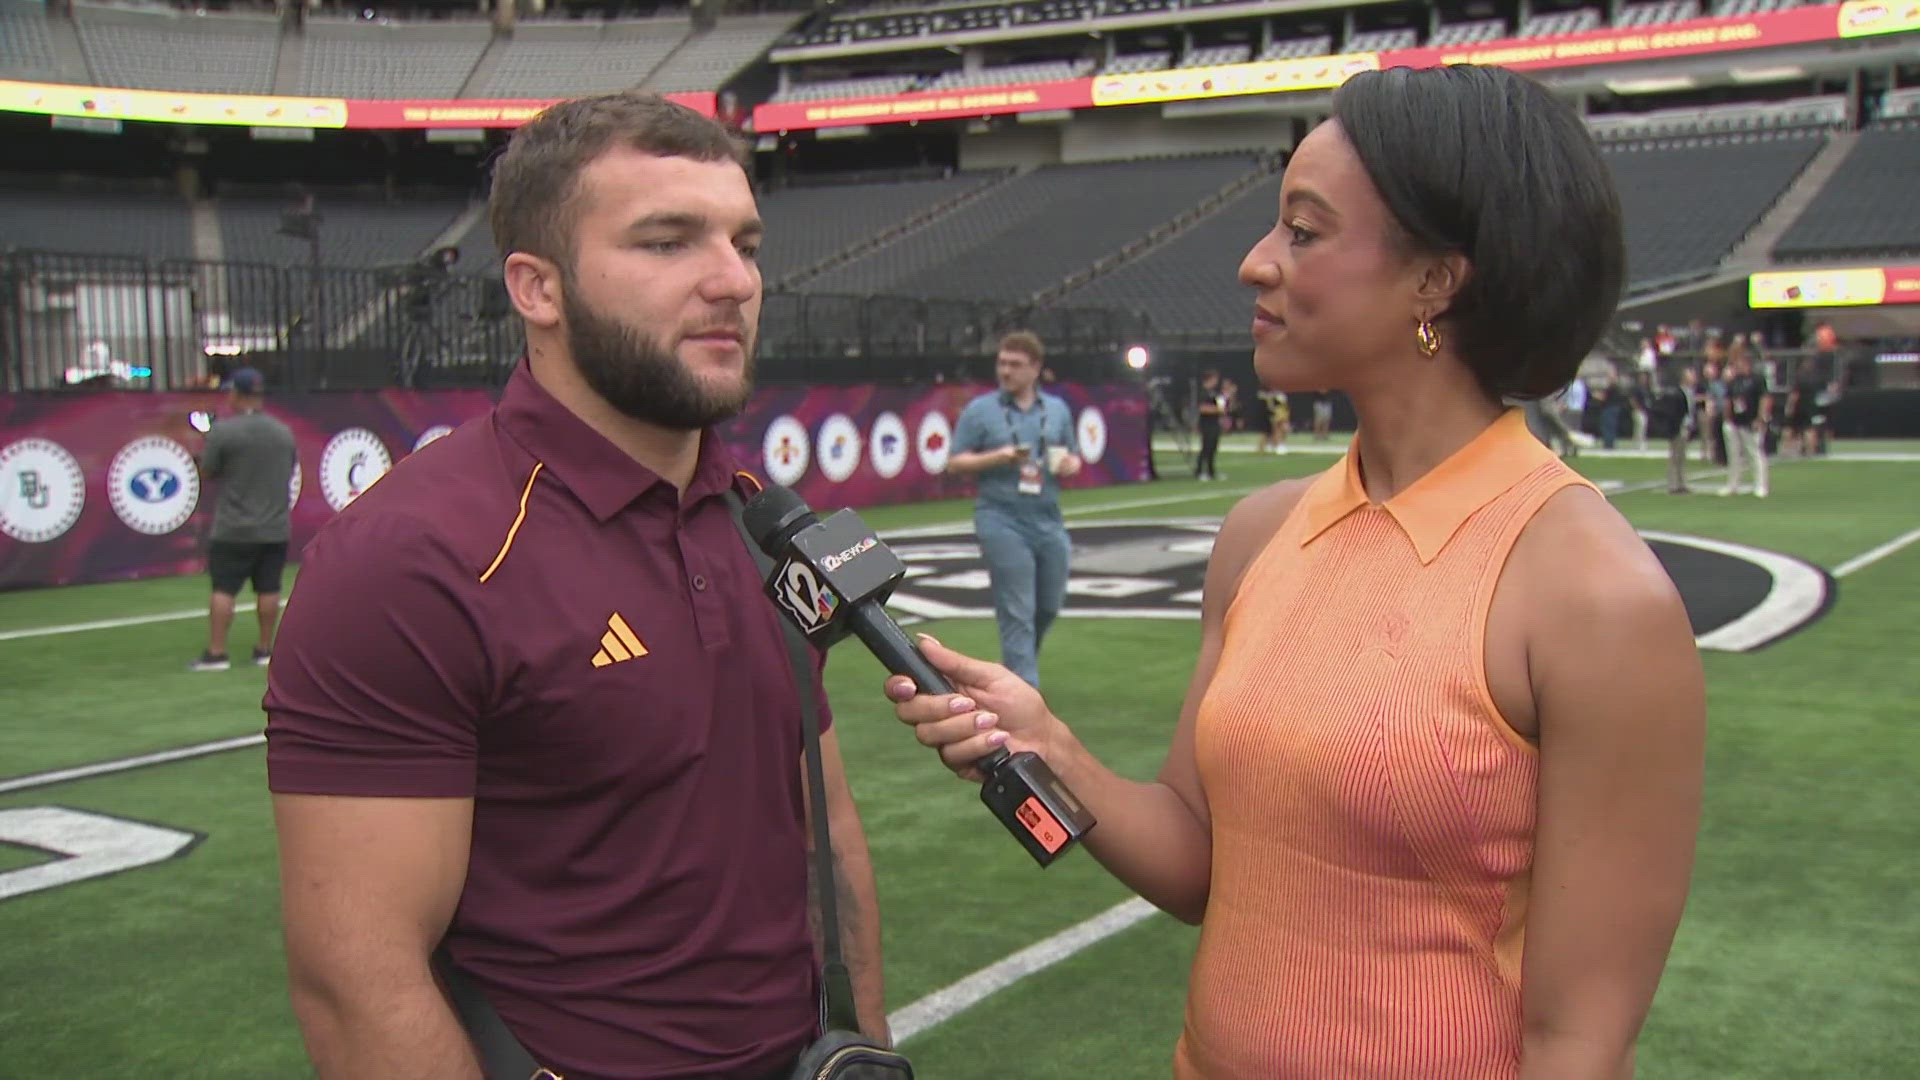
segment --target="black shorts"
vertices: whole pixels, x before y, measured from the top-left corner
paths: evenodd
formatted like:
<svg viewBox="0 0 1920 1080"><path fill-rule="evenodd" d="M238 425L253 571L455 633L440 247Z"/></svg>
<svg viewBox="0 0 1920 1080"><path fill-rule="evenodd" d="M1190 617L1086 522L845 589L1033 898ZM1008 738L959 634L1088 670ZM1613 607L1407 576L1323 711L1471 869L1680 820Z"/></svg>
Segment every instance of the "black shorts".
<svg viewBox="0 0 1920 1080"><path fill-rule="evenodd" d="M255 594L278 594L281 590L288 546L286 542L265 543L225 541L210 541L208 555L208 566L213 592L236 596L244 584L251 580Z"/></svg>

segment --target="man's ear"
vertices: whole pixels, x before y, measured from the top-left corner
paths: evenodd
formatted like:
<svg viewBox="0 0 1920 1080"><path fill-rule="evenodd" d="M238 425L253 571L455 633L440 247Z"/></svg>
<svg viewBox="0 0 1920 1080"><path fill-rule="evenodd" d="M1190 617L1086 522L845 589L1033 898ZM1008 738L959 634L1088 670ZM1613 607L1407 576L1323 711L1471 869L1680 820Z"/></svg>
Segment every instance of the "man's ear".
<svg viewBox="0 0 1920 1080"><path fill-rule="evenodd" d="M514 308L530 326L551 330L561 322L563 306L563 286L558 266L547 259L517 250L506 257L503 268L506 288Z"/></svg>
<svg viewBox="0 0 1920 1080"><path fill-rule="evenodd" d="M1464 253L1455 251L1426 258L1416 285L1415 298L1422 310L1429 311L1435 319L1445 314L1452 306L1456 297L1465 286L1471 274L1471 267Z"/></svg>

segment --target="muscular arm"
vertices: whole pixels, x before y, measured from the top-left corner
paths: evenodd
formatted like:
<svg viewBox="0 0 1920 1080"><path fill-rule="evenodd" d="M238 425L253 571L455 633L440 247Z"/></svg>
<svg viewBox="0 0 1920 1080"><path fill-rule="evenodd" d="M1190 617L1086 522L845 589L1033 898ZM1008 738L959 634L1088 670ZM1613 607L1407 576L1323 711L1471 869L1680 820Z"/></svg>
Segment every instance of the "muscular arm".
<svg viewBox="0 0 1920 1080"><path fill-rule="evenodd" d="M820 739L831 842L841 947L850 974L862 1032L885 1046L891 1042L886 1018L878 900L868 847L846 775L835 732L829 728ZM810 892L809 905L816 905Z"/></svg>
<svg viewBox="0 0 1920 1080"><path fill-rule="evenodd" d="M1580 574L1530 572L1526 579L1538 598L1529 620L1527 658L1538 714L1541 761L1533 884L1523 967L1523 1080L1618 1080L1632 1075L1634 1043L1654 995L1686 899L1701 803L1705 714L1703 675L1684 608L1663 569L1623 519L1592 491L1574 488L1554 498L1531 525L1514 555L1540 567L1549 551L1558 565L1588 568Z"/></svg>
<svg viewBox="0 0 1920 1080"><path fill-rule="evenodd" d="M1201 649L1168 754L1156 780L1142 783L1119 776L1098 760L1022 681L996 665L970 660L936 644L926 647L929 659L944 670L964 695L998 716L1009 737L1007 750L1036 750L1099 820L1085 846L1107 869L1145 899L1185 922L1197 924L1205 914L1210 886L1211 848L1209 812L1194 758L1194 731L1198 707L1211 681L1223 643L1225 614L1248 562L1260 550L1304 490L1305 482L1287 482L1252 495L1236 506L1223 525L1209 563L1203 600ZM959 769L987 754L991 732L973 734L974 713L917 724L921 742L942 747L943 760ZM908 707L936 710L943 699L921 698Z"/></svg>
<svg viewBox="0 0 1920 1080"><path fill-rule="evenodd" d="M374 1076L424 1080L479 1080L481 1073L473 1048L432 976L428 958L446 930L465 878L472 814L471 800L275 794L273 803L280 844L283 916L292 1005L320 1080L354 1080Z"/></svg>

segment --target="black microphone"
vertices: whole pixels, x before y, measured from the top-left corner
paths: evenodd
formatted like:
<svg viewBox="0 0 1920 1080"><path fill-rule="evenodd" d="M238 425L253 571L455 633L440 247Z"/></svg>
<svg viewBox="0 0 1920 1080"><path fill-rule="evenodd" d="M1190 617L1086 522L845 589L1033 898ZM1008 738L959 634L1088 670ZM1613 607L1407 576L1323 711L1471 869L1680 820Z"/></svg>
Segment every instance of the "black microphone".
<svg viewBox="0 0 1920 1080"><path fill-rule="evenodd" d="M885 610L885 601L905 575L905 565L850 508L821 520L793 490L774 484L746 502L742 516L747 533L775 564L766 586L771 599L817 648L825 649L850 633L859 639L889 672L909 676L922 694L952 694L953 687ZM1047 866L1094 827L1097 822L1037 754L996 748L975 764L985 777L980 794L984 802L1041 866Z"/></svg>

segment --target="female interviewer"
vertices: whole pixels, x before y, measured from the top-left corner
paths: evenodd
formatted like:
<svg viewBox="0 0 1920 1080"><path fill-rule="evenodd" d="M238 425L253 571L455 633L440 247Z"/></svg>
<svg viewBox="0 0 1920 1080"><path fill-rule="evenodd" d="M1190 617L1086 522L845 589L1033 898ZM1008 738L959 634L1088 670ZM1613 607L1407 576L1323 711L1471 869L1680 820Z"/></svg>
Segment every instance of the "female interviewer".
<svg viewBox="0 0 1920 1080"><path fill-rule="evenodd" d="M1034 691L999 667L923 642L959 693L917 696L903 677L886 686L900 716L961 775L994 745L1039 752L1100 819L1087 847L1116 876L1160 908L1202 927L1174 1069L1177 1077L1612 1080L1632 1075L1634 1041L1653 997L1687 893L1702 786L1705 689L1687 616L1669 578L1633 529L1595 490L1531 437L1510 401L1547 395L1569 382L1615 308L1624 273L1620 213L1607 170L1578 117L1536 84L1498 68L1464 67L1359 74L1336 93L1331 119L1301 141L1285 173L1276 225L1244 258L1239 280L1254 289L1255 368L1267 389L1346 392L1361 419L1350 453L1318 478L1282 482L1240 501L1222 524L1206 576L1200 654L1164 767L1154 782L1129 781L1104 768Z"/></svg>

